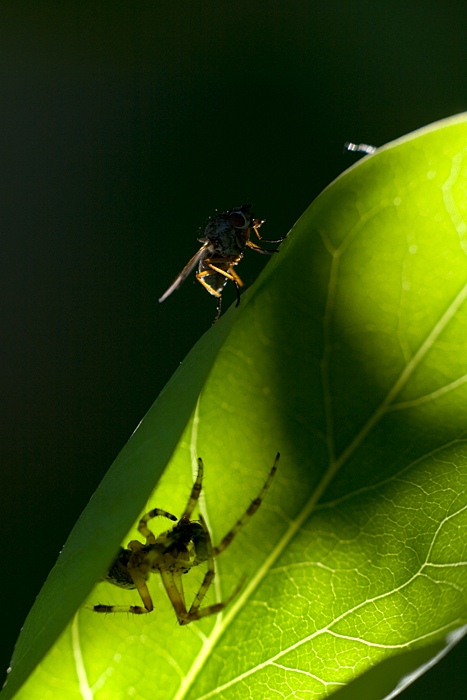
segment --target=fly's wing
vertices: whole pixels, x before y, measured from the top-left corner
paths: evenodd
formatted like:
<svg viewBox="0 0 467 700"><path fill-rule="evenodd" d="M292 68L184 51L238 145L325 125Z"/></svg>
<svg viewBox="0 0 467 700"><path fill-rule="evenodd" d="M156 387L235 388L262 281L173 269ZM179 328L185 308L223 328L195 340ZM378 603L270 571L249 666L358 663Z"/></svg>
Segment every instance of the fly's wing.
<svg viewBox="0 0 467 700"><path fill-rule="evenodd" d="M178 289L187 277L200 261L207 257L208 253L209 242L206 242L200 249L191 259L176 278L172 284L167 290L159 299L159 303L163 302L167 298L177 289Z"/></svg>

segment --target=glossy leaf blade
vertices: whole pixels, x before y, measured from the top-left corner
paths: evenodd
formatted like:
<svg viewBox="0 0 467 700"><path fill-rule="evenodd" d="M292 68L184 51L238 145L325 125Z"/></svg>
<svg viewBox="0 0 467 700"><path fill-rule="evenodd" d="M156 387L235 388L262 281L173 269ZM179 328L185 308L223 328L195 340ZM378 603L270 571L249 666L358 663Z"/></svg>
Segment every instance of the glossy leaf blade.
<svg viewBox="0 0 467 700"><path fill-rule="evenodd" d="M103 486L109 518L98 539L88 524L104 517L103 508L92 505L72 536L79 555L69 575L58 568L41 602L50 606L64 576L81 581L74 598L99 574L99 550L106 546L100 571L139 512L158 506L180 515L190 489L196 457L202 455L206 470L201 508L218 543L261 488L277 451L282 452L278 476L256 515L218 560L218 575L207 604L227 596L246 572L249 580L226 614L178 629L172 610L154 575L151 587L156 612L142 617L102 616L82 608L16 698L111 698L128 697L186 700L296 697L323 698L389 657L443 642L446 635L467 622L467 440L467 123L462 115L400 140L361 162L327 188L301 218L258 282L190 354L182 371L138 431ZM180 441L155 496L149 497L152 454L162 460L175 447L176 431L168 431L164 452L160 421L179 426ZM120 604L137 601L137 595L100 583L89 601ZM203 574L195 570L185 577L187 601L195 595ZM13 697L15 672L2 698ZM37 613L33 613L30 629L37 629ZM187 385L185 405L179 395Z"/></svg>

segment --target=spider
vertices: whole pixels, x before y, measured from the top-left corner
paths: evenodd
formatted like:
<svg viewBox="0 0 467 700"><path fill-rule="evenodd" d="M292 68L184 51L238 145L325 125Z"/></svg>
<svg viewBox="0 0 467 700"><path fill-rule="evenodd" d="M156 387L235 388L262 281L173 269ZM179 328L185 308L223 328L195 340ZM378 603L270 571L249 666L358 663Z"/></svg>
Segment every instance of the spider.
<svg viewBox="0 0 467 700"><path fill-rule="evenodd" d="M265 222L260 219L255 219L253 214L250 210L252 204L246 204L234 208L230 211L222 213L210 218L202 236L198 240L204 244L187 264L171 285L159 299L161 303L178 288L194 268L198 265L197 279L210 294L218 298L217 314L214 323L219 319L221 311L222 292L229 279L234 283L237 293L237 307L240 302L240 288L244 284L233 269L243 257L243 251L247 247L265 255L272 255L278 251L261 248L250 241L250 235L253 230L259 239L269 243L280 243L285 237L275 240L262 239L258 231L259 227Z"/></svg>
<svg viewBox="0 0 467 700"><path fill-rule="evenodd" d="M185 509L180 519L173 528L164 532L156 538L146 524L155 517L161 516L173 521L178 520L175 516L158 508L154 508L143 516L138 525L138 530L145 539L145 543L135 540L129 542L126 549L121 547L119 552L102 579L122 588L129 589L137 589L144 605L98 605L85 607L99 613L120 613L143 614L150 613L154 607L146 582L151 573L159 573L180 625L185 625L210 615L220 613L236 596L244 583L243 578L233 592L226 600L201 608L201 604L215 576L214 558L227 548L237 534L245 525L258 508L274 477L280 456L278 452L265 484L248 508L217 546L213 547L210 534L203 517L199 515L199 521L189 520L198 500L202 489L203 469L203 460L198 458L198 473ZM205 561L208 565L207 571L189 610L186 605L181 576Z"/></svg>

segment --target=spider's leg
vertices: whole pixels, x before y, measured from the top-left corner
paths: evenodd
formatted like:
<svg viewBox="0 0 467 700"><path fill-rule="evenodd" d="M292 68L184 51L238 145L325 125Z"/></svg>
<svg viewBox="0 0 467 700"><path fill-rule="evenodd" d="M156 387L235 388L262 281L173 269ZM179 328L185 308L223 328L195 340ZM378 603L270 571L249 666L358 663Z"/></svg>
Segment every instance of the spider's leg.
<svg viewBox="0 0 467 700"><path fill-rule="evenodd" d="M213 551L211 537L203 517L200 514L200 522L204 530L208 568L202 583L194 599L186 618L179 620L180 624L187 624L190 622L212 614L216 614L223 610L237 595L244 583L245 577L242 578L237 586L227 600L209 606L200 610L200 606L211 584L215 574Z"/></svg>
<svg viewBox="0 0 467 700"><path fill-rule="evenodd" d="M210 615L217 614L227 607L230 603L238 594L244 585L247 576L243 576L234 590L226 600L209 606L204 608L198 609L192 612L188 613L187 617L179 620L179 624L184 625Z"/></svg>
<svg viewBox="0 0 467 700"><path fill-rule="evenodd" d="M188 614L185 603L181 579L182 573L181 571L177 571L173 572L166 568L161 567L159 570L164 587L176 614L180 625L186 624Z"/></svg>
<svg viewBox="0 0 467 700"><path fill-rule="evenodd" d="M153 603L146 584L146 581L138 569L131 566L131 558L128 567L128 568L144 605L144 608L140 606L133 606L132 614L142 614L151 612L153 609Z"/></svg>
<svg viewBox="0 0 467 700"><path fill-rule="evenodd" d="M231 542L240 529L245 525L259 507L266 492L269 488L277 469L277 465L280 455L277 453L274 463L266 482L257 497L252 502L244 514L222 540L219 545L213 548L213 556L216 556L222 552Z"/></svg>
<svg viewBox="0 0 467 700"><path fill-rule="evenodd" d="M106 605L84 606L87 608L99 613L119 613L142 614L150 613L153 609L153 603L146 584L146 580L140 572L139 569L132 565L131 558L128 566L128 570L135 584L144 606L138 606L132 605L126 606Z"/></svg>
<svg viewBox="0 0 467 700"><path fill-rule="evenodd" d="M125 606L107 605L100 604L93 606L89 606L85 605L84 608L89 609L95 612L102 613L118 613L141 614L145 614L151 612L151 610L147 610L141 606Z"/></svg>
<svg viewBox="0 0 467 700"><path fill-rule="evenodd" d="M174 521L178 520L175 516L163 510L156 508L154 508L143 516L140 521L138 525L138 530L146 539L146 545L152 544L156 544L156 539L153 533L149 529L146 524L149 520L155 517L162 516Z"/></svg>
<svg viewBox="0 0 467 700"><path fill-rule="evenodd" d="M198 592L190 608L189 615L193 614L198 610L205 595L210 586L215 574L212 542L210 534L203 517L200 513L199 519L204 531L205 535L206 553L207 555L208 569Z"/></svg>
<svg viewBox="0 0 467 700"><path fill-rule="evenodd" d="M191 493L186 507L184 512L179 521L185 520L189 520L192 512L199 498L200 493L202 488L203 468L203 462L200 457L198 460L198 473L195 481L193 485Z"/></svg>

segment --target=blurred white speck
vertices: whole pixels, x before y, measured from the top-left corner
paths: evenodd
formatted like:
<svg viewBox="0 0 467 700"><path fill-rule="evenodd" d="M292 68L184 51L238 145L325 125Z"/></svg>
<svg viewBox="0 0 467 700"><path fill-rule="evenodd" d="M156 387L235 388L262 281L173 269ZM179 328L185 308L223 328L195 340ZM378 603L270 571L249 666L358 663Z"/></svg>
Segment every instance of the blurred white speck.
<svg viewBox="0 0 467 700"><path fill-rule="evenodd" d="M117 663L121 661L121 654L117 653L116 653L113 658L113 660L117 662Z"/></svg>
<svg viewBox="0 0 467 700"><path fill-rule="evenodd" d="M404 280L402 284L402 288L405 290L410 290L410 282Z"/></svg>
<svg viewBox="0 0 467 700"><path fill-rule="evenodd" d="M411 254L415 254L417 252L418 248L418 246L414 244L409 247L409 253Z"/></svg>
<svg viewBox="0 0 467 700"><path fill-rule="evenodd" d="M396 197L393 202L395 206L398 206L401 202L402 201L401 198L397 197Z"/></svg>
<svg viewBox="0 0 467 700"><path fill-rule="evenodd" d="M429 172L428 170L427 177L428 179L432 179L436 176L436 172L432 170L430 170Z"/></svg>

